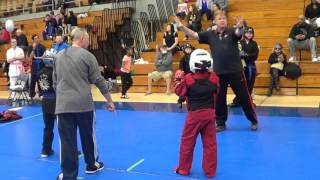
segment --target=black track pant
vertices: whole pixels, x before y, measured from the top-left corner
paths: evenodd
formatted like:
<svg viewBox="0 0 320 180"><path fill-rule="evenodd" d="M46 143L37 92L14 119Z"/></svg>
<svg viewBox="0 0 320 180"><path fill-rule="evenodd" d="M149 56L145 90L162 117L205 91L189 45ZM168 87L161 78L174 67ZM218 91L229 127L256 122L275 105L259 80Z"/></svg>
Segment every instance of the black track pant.
<svg viewBox="0 0 320 180"><path fill-rule="evenodd" d="M48 153L52 150L52 146L54 135L53 131L54 127L54 123L56 118L56 115L53 113L43 113L44 126L43 135L42 151L44 151Z"/></svg>
<svg viewBox="0 0 320 180"><path fill-rule="evenodd" d="M31 73L31 77L29 91L29 97L33 98L36 94L35 89L36 83L37 85L38 75L33 73L32 75ZM38 83L38 88L40 92L40 87Z"/></svg>
<svg viewBox="0 0 320 180"><path fill-rule="evenodd" d="M248 90L246 81L245 76L243 72L237 72L239 73L234 73L222 74L218 75L219 78L220 88L219 92L217 96L216 109L216 121L218 126L224 125L227 120L228 115L228 111L226 102L226 98L228 85L230 85L232 89L238 98L240 104L248 120L252 123L257 123L257 118L252 100Z"/></svg>
<svg viewBox="0 0 320 180"><path fill-rule="evenodd" d="M248 90L250 95L252 95L253 90L256 77L256 67L252 68L251 72L250 73L248 68L245 68L245 74ZM234 105L235 104L239 104L239 102L236 96L233 100Z"/></svg>
<svg viewBox="0 0 320 180"><path fill-rule="evenodd" d="M75 180L77 179L79 163L78 160L77 135L77 128L79 128L79 132L81 141L82 149L84 154L84 158L87 165L94 166L95 162L98 161L98 155L96 143L95 126L94 111L89 112L73 113L66 113L58 114L58 126L60 138L61 147L60 152L61 152L60 159L61 167L63 175L63 180Z"/></svg>
<svg viewBox="0 0 320 180"><path fill-rule="evenodd" d="M130 73L121 72L121 74L119 75L121 75L122 91L122 95L125 95L130 87L132 86L133 81Z"/></svg>

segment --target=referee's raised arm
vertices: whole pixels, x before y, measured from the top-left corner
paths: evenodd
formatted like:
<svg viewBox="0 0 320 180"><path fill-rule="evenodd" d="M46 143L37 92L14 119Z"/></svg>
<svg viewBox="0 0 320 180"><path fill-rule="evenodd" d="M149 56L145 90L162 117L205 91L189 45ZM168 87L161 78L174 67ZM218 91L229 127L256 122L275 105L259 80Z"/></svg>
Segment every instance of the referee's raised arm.
<svg viewBox="0 0 320 180"><path fill-rule="evenodd" d="M199 36L197 32L195 32L192 30L183 25L178 17L175 17L175 21L177 25L178 30L179 30L185 33L187 36L197 40L199 40Z"/></svg>

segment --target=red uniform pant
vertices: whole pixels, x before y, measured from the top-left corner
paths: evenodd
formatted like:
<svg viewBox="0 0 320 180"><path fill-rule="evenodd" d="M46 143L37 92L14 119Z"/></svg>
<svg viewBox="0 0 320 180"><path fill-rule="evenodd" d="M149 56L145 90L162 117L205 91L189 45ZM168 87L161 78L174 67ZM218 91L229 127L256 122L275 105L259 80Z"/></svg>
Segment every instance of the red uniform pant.
<svg viewBox="0 0 320 180"><path fill-rule="evenodd" d="M192 163L193 157L194 148L198 134L200 133L201 135L203 147L203 155L202 166L206 176L211 177L215 176L216 169L217 165L217 147L216 140L215 117L215 109L199 109L201 110L192 111L188 113L182 135L180 147L180 157L178 170L189 174Z"/></svg>

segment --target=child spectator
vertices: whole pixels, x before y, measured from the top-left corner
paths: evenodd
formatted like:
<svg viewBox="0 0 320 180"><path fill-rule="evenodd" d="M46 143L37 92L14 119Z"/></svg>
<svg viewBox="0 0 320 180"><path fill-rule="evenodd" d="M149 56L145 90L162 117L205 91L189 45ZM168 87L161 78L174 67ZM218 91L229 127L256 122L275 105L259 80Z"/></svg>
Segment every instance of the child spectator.
<svg viewBox="0 0 320 180"><path fill-rule="evenodd" d="M52 60L43 60L45 65L39 72L38 77L38 82L40 89L41 94L38 96L42 96L42 109L44 125L43 134L43 139L41 155L42 158L45 158L53 154L52 145L53 140L54 136L53 130L54 126L54 122L56 118L55 111L56 99L55 92L53 88L52 76L53 72Z"/></svg>
<svg viewBox="0 0 320 180"><path fill-rule="evenodd" d="M270 70L271 78L269 87L269 91L267 96L271 96L274 88L279 92L280 91L279 82L279 76L283 74L283 70L287 60L286 57L286 56L283 52L283 46L279 43L277 43L273 49L273 52L270 54L268 62L269 62L270 66Z"/></svg>
<svg viewBox="0 0 320 180"><path fill-rule="evenodd" d="M200 133L202 138L203 148L203 155L202 166L206 176L210 178L215 176L217 164L217 146L216 141L215 116L216 96L219 88L218 77L214 72L209 72L212 68L212 59L210 55L206 50L198 49L191 54L190 63L190 70L194 73L190 73L185 76L176 76L175 78L176 82L175 91L178 96L185 96L187 101L187 106L188 112L182 135L181 139L179 164L175 169L175 173L186 176L190 174L190 170L192 163L194 147L196 143L197 137Z"/></svg>
<svg viewBox="0 0 320 180"><path fill-rule="evenodd" d="M199 32L201 29L201 17L198 11L195 7L194 5L190 5L189 8L189 12L187 16L187 20L188 24L187 27L192 30L196 32Z"/></svg>
<svg viewBox="0 0 320 180"><path fill-rule="evenodd" d="M256 66L255 61L257 60L259 53L259 48L257 43L253 40L254 36L254 29L251 27L246 27L244 31L244 37L240 42L241 49L240 54L241 60L242 58L242 63L244 67L244 71L246 79L247 87L250 95L252 94L254 86L256 75ZM235 107L240 106L240 104L237 98L233 98L233 103L229 104L229 107Z"/></svg>
<svg viewBox="0 0 320 180"><path fill-rule="evenodd" d="M182 49L184 53L184 55L180 61L179 66L179 70L183 71L183 72L185 75L191 73L192 73L190 69L189 60L190 62L190 56L194 49L194 48L191 44L187 43L182 47ZM185 97L181 96L179 96L178 102L178 106L181 110L182 107L182 103L185 101Z"/></svg>
<svg viewBox="0 0 320 180"><path fill-rule="evenodd" d="M126 52L126 54L123 58L122 62L122 66L120 70L121 71L120 76L121 76L122 88L122 93L121 98L126 99L128 99L127 92L127 90L131 87L133 82L130 71L131 70L132 58L133 52L132 48L128 48Z"/></svg>

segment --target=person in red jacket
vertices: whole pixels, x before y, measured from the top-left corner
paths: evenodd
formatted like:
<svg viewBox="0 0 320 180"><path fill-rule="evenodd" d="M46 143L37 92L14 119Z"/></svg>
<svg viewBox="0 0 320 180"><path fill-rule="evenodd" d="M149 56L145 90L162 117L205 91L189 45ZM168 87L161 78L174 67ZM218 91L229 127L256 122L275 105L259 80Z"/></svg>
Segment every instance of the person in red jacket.
<svg viewBox="0 0 320 180"><path fill-rule="evenodd" d="M0 45L3 44L5 44L9 42L10 40L10 32L9 32L4 28L3 28L0 34Z"/></svg>
<svg viewBox="0 0 320 180"><path fill-rule="evenodd" d="M202 49L197 49L191 54L190 63L190 70L193 72L186 75L181 71L176 73L175 79L176 83L175 88L175 92L178 96L182 96L186 97L187 106L188 112L182 135L180 147L180 155L179 164L175 169L175 173L186 176L190 174L190 170L192 163L194 148L198 134L201 134L203 146L203 167L206 177L214 177L216 172L217 162L217 148L216 139L215 116L215 111L216 97L219 87L219 81L217 76L214 72L210 72L212 69L212 59L209 53Z"/></svg>

